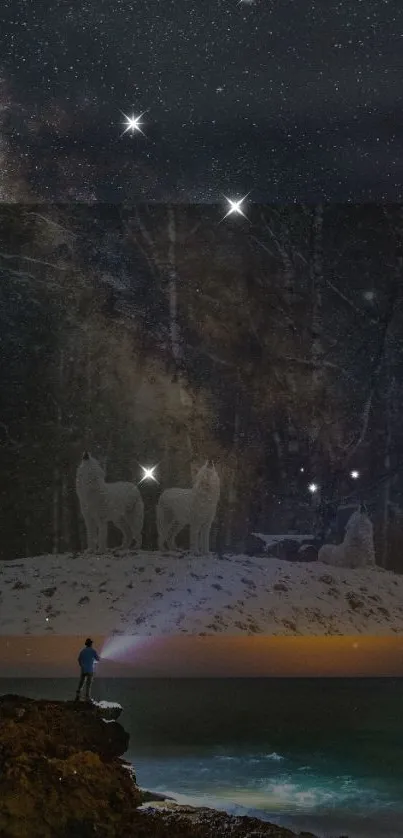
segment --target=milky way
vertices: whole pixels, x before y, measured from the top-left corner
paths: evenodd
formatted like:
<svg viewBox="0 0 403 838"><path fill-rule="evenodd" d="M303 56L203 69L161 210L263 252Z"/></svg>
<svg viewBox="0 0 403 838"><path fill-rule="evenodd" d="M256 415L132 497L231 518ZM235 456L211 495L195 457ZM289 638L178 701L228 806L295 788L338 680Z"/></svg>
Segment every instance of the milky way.
<svg viewBox="0 0 403 838"><path fill-rule="evenodd" d="M81 4L58 1L52 5L5 0L0 13L1 42L0 69L7 88L8 106L0 114L11 167L24 172L35 194L47 200L162 200L218 202L222 195L243 195L252 190L255 201L344 200L401 200L403 123L401 113L403 27L399 0L315 3L304 0L243 0L164 0L95 0ZM143 134L135 129L122 133L122 112L130 117L144 114Z"/></svg>

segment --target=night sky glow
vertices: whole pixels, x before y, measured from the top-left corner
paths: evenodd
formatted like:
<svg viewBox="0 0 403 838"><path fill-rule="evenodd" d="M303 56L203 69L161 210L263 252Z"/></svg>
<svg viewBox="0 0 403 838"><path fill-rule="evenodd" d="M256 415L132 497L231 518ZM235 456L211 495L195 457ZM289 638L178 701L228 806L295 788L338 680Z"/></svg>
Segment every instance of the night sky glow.
<svg viewBox="0 0 403 838"><path fill-rule="evenodd" d="M92 634L95 647L102 657L97 667L96 677L171 677L175 678L204 677L402 677L402 640L395 636L386 637L356 636L293 637L193 636L144 637L140 635L129 637L100 637ZM77 656L86 638L79 636L46 636L32 637L3 637L0 652L0 677L75 677L77 673Z"/></svg>
<svg viewBox="0 0 403 838"><path fill-rule="evenodd" d="M208 4L201 0L146 0L138 4L124 0L86 0L79 6L59 0L51 5L5 0L1 8L0 117L2 165L8 176L9 200L14 199L11 181L23 174L35 194L46 200L167 200L198 203L220 203L222 193L235 197L253 189L255 202L316 200L357 201L385 200L398 201L402 198L401 48L402 44L401 5L397 0L313 3L308 0L216 0ZM121 134L119 112L127 117ZM147 126L141 123L147 111Z"/></svg>

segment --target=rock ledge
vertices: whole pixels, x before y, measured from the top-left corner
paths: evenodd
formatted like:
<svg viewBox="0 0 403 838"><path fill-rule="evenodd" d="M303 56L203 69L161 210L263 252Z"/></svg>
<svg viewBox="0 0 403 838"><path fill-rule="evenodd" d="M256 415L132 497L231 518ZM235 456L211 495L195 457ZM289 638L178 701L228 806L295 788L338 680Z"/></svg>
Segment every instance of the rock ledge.
<svg viewBox="0 0 403 838"><path fill-rule="evenodd" d="M0 838L218 838L223 835L233 838L296 838L295 832L250 818L231 817L213 810L178 806L172 801L161 803L161 796L142 792L137 785L134 770L121 758L128 748L129 736L117 720L123 708L117 705L35 700L16 695L0 695ZM316 838L310 833L301 833L299 838ZM148 800L147 809L139 808Z"/></svg>

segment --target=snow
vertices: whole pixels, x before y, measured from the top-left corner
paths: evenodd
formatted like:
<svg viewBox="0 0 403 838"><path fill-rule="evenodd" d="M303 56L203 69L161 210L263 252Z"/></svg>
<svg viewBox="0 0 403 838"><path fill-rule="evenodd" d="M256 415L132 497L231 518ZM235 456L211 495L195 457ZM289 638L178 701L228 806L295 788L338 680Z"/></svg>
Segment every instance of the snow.
<svg viewBox="0 0 403 838"><path fill-rule="evenodd" d="M92 703L96 706L102 709L117 709L121 710L123 709L121 705L117 703L104 701L97 702L93 701Z"/></svg>
<svg viewBox="0 0 403 838"><path fill-rule="evenodd" d="M79 554L49 555L7 562L0 564L0 632L4 635L87 635L90 620L92 633L103 636L117 634L153 636L172 634L250 634L263 633L272 635L381 634L403 633L403 577L378 568L352 569L330 567L318 562L306 563L290 562L265 556L225 555L193 556L188 553L130 552L111 551L104 555Z"/></svg>
<svg viewBox="0 0 403 838"><path fill-rule="evenodd" d="M284 541L291 541L303 544L305 542L313 542L315 539L314 535L311 534L307 535L295 534L292 533L279 535L263 534L259 533L252 533L253 536L257 538L263 542L266 548L276 545Z"/></svg>

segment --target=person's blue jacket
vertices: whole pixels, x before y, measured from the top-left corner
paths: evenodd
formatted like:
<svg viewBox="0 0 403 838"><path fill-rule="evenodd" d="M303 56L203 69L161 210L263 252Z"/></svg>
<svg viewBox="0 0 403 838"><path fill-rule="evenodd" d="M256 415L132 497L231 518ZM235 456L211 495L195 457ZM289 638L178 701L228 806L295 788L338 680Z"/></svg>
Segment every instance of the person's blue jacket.
<svg viewBox="0 0 403 838"><path fill-rule="evenodd" d="M85 646L81 651L78 657L78 662L80 666L83 673L89 674L94 672L94 662L100 660L99 656L95 649Z"/></svg>

